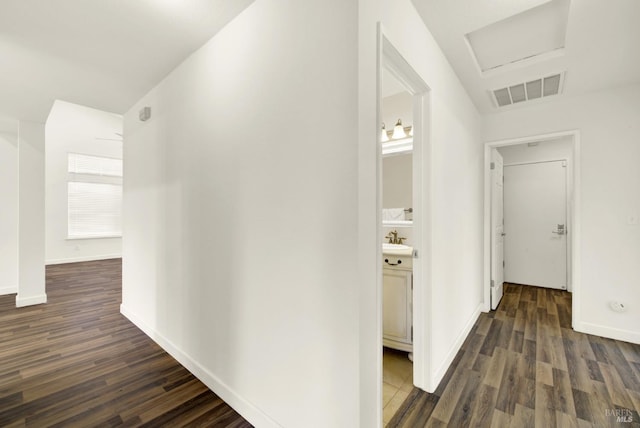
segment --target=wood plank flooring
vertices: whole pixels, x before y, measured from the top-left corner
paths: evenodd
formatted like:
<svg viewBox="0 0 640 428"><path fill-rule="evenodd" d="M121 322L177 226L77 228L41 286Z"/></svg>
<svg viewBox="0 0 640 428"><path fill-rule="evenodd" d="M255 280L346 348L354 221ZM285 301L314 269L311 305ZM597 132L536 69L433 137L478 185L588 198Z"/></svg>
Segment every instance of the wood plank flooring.
<svg viewBox="0 0 640 428"><path fill-rule="evenodd" d="M248 427L252 426L118 312L121 299L121 260L110 260L50 266L46 269L48 304L15 309L15 295L0 296L0 427L32 426L36 427L147 426Z"/></svg>
<svg viewBox="0 0 640 428"><path fill-rule="evenodd" d="M640 427L640 346L576 332L571 329L571 294L564 291L508 284L502 301L496 311L480 316L438 389L432 395L414 388L387 426L392 427L561 427Z"/></svg>

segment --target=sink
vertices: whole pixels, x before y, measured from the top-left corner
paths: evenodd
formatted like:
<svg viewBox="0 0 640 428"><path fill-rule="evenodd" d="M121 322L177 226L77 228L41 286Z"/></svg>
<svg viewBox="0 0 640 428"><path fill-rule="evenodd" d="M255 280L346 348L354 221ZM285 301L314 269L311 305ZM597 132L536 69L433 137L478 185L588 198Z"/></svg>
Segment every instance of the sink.
<svg viewBox="0 0 640 428"><path fill-rule="evenodd" d="M383 243L382 246L383 254L396 255L401 255L408 256L412 255L413 249L412 247L407 245L401 244L397 244Z"/></svg>

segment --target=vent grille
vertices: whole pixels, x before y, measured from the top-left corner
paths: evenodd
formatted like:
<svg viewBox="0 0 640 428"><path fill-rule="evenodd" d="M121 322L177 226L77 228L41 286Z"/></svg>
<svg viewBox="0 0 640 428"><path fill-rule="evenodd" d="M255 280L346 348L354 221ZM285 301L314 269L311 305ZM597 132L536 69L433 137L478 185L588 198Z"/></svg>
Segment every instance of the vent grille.
<svg viewBox="0 0 640 428"><path fill-rule="evenodd" d="M564 73L560 73L535 80L509 86L509 87L497 89L492 92L496 102L499 107L503 107L535 99L559 94L561 89Z"/></svg>

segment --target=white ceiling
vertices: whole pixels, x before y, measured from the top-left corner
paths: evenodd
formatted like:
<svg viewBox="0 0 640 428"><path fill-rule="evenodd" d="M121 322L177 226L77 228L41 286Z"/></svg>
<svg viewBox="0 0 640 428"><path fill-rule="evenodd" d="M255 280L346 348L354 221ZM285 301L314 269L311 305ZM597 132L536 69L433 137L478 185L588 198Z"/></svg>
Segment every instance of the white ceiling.
<svg viewBox="0 0 640 428"><path fill-rule="evenodd" d="M413 0L414 5L446 56L480 112L487 113L499 111L490 94L492 90L566 71L563 93L556 97L566 97L640 82L640 23L640 0L574 0L570 2L564 53L560 55L553 55L547 59L537 58L512 64L482 75L467 43L465 35L548 2L543 0ZM518 108L532 102L547 102L555 97L550 97L501 108L505 109Z"/></svg>
<svg viewBox="0 0 640 428"><path fill-rule="evenodd" d="M0 115L44 122L55 98L117 113L123 113L189 55L250 4L254 0L141 0L131 1L95 0L1 0L0 5ZM489 91L567 70L563 97L640 82L640 49L636 46L640 38L640 0L573 0L570 5L564 54L544 61L517 64L508 71L498 71L482 77L464 35L548 2L543 0L412 0L479 110L484 113L497 111Z"/></svg>
<svg viewBox="0 0 640 428"><path fill-rule="evenodd" d="M102 0L1 0L0 5L0 115L26 120L45 121L55 98L108 111L122 114L173 69L249 5L254 0L146 0L124 1Z"/></svg>

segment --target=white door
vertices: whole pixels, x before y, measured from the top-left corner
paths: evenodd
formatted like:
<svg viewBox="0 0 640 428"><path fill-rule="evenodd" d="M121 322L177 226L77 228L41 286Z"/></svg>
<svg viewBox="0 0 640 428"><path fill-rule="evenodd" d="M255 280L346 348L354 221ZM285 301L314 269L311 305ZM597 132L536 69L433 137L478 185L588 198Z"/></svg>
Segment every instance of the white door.
<svg viewBox="0 0 640 428"><path fill-rule="evenodd" d="M496 309L503 295L504 269L504 237L503 206L503 158L496 149L492 149L491 166L491 271L491 310Z"/></svg>
<svg viewBox="0 0 640 428"><path fill-rule="evenodd" d="M567 261L566 220L567 193L566 184L566 161L552 161L545 162L504 166L504 222L506 235L505 240L505 281L557 289L567 289Z"/></svg>

